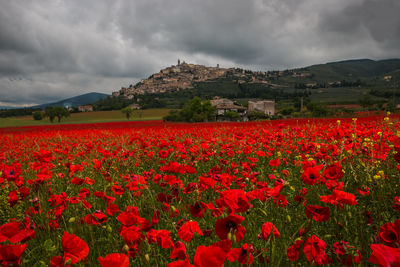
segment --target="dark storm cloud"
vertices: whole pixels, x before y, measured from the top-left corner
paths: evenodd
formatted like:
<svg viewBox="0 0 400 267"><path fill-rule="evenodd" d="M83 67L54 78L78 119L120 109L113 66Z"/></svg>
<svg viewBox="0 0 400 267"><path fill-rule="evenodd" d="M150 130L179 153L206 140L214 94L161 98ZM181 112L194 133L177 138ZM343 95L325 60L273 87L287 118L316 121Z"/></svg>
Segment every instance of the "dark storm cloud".
<svg viewBox="0 0 400 267"><path fill-rule="evenodd" d="M174 64L178 58L193 63L209 65L219 64L225 67L237 66L261 70L289 68L349 58L382 58L399 57L400 20L398 14L400 9L398 0L253 0L246 1L238 0L176 0L172 1L160 0L111 1L103 0L44 0L40 1L26 0L0 0L0 102L21 103L41 103L93 91L108 93L147 77L161 68Z"/></svg>

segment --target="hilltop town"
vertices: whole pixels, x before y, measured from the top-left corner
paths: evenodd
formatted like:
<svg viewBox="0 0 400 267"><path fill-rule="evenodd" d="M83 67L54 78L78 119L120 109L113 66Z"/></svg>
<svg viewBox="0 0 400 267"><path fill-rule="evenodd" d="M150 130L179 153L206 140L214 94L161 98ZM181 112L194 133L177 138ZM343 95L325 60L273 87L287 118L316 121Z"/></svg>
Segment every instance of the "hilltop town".
<svg viewBox="0 0 400 267"><path fill-rule="evenodd" d="M203 65L188 64L188 63L178 60L178 64L163 69L159 72L152 75L148 79L143 79L135 85L131 85L128 87L123 87L118 91L112 93L113 96L123 96L129 99L134 98L134 95L138 95L178 91L186 89L194 88L196 82L203 82L219 78L223 78L230 77L238 83L253 82L269 84L268 79L267 81L268 76L266 72L256 71L258 72L244 70L239 68L220 68L218 64L216 67L207 67Z"/></svg>

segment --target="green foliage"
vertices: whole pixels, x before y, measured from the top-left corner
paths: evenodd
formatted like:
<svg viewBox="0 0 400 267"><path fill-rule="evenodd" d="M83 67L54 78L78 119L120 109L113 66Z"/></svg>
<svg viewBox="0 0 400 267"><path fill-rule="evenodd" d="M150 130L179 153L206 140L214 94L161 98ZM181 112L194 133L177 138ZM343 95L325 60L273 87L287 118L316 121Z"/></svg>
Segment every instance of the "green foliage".
<svg viewBox="0 0 400 267"><path fill-rule="evenodd" d="M127 116L125 117L129 120L134 111L131 107L126 107L122 109L121 108L121 112Z"/></svg>
<svg viewBox="0 0 400 267"><path fill-rule="evenodd" d="M196 122L200 122L214 120L215 116L215 108L211 105L210 101L203 101L198 97L194 97L193 99L187 102L182 110L178 112L176 111L171 111L170 114L165 117L164 116L164 120L171 121L177 121Z"/></svg>
<svg viewBox="0 0 400 267"><path fill-rule="evenodd" d="M329 110L324 106L321 104L313 102L309 102L306 106L308 111L310 111L312 116L315 117L323 117L328 115L329 114Z"/></svg>
<svg viewBox="0 0 400 267"><path fill-rule="evenodd" d="M180 111L178 110L171 110L168 115L164 116L163 119L167 121L175 121L173 122L181 121L182 119L180 113Z"/></svg>
<svg viewBox="0 0 400 267"><path fill-rule="evenodd" d="M33 115L33 119L36 120L42 120L44 115L41 111L36 111L31 115Z"/></svg>
<svg viewBox="0 0 400 267"><path fill-rule="evenodd" d="M24 217L24 208L26 206L21 203L19 203L13 207L12 208L8 202L8 196L10 192L13 189L10 189L10 184L6 183L7 184L3 185L0 191L0 225L1 225L8 222L11 218L15 218L18 220L22 220Z"/></svg>
<svg viewBox="0 0 400 267"><path fill-rule="evenodd" d="M120 110L125 107L126 107L131 104L134 103L134 100L127 99L121 96L116 97L112 96L109 96L108 98L102 99L98 101L93 104L94 110L104 111L109 110Z"/></svg>
<svg viewBox="0 0 400 267"><path fill-rule="evenodd" d="M294 108L290 107L286 108L285 108L280 111L280 115L281 114L285 116L290 115L294 112L295 112Z"/></svg>
<svg viewBox="0 0 400 267"><path fill-rule="evenodd" d="M269 118L269 116L261 112L253 111L248 114L248 117L250 121L254 121L261 120Z"/></svg>
<svg viewBox="0 0 400 267"><path fill-rule="evenodd" d="M36 111L40 111L40 109L32 108L21 108L19 109L8 109L0 110L0 118L4 118L16 116L21 116L32 115L32 113Z"/></svg>
<svg viewBox="0 0 400 267"><path fill-rule="evenodd" d="M367 108L373 105L374 104L373 101L369 95L365 94L366 95L362 95L364 96L358 100L359 103L362 107Z"/></svg>
<svg viewBox="0 0 400 267"><path fill-rule="evenodd" d="M66 109L62 107L58 106L59 107L52 107L46 108L44 116L49 118L50 122L54 122L54 119L57 117L59 123L63 117L68 117L70 116L70 112Z"/></svg>
<svg viewBox="0 0 400 267"><path fill-rule="evenodd" d="M230 119L228 120L234 121L238 120L240 118L240 114L238 112L232 111L228 111L224 113L224 117Z"/></svg>

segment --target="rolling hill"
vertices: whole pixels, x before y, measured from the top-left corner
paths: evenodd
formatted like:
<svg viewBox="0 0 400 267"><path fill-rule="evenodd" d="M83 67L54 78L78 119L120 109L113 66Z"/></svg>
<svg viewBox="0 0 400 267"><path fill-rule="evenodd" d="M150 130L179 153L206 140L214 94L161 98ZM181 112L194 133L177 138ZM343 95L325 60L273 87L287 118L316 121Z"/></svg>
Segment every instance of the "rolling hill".
<svg viewBox="0 0 400 267"><path fill-rule="evenodd" d="M77 107L81 105L90 104L91 104L105 98L110 95L94 92L90 92L92 93L88 93L73 97L62 100L55 102L43 104L31 107L32 108L38 108L53 107L57 106L70 107Z"/></svg>

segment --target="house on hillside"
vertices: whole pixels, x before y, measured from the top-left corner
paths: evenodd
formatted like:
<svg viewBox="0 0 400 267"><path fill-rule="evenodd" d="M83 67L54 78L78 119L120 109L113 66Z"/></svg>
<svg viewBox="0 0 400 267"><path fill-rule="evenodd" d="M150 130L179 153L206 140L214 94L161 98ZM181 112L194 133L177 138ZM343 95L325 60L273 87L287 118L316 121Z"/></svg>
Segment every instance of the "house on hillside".
<svg viewBox="0 0 400 267"><path fill-rule="evenodd" d="M266 115L272 116L275 115L275 101L273 100L249 100L248 103L248 112L250 113L255 111L256 112L260 112Z"/></svg>
<svg viewBox="0 0 400 267"><path fill-rule="evenodd" d="M78 107L78 111L81 112L89 112L93 111L93 106L91 105L82 105Z"/></svg>
<svg viewBox="0 0 400 267"><path fill-rule="evenodd" d="M134 110L139 110L140 109L140 105L135 103L128 106L130 107L130 108Z"/></svg>
<svg viewBox="0 0 400 267"><path fill-rule="evenodd" d="M224 98L215 97L214 99L210 101L212 106L216 107L216 120L219 121L226 121L235 120L244 121L248 121L247 112L247 108L243 106L236 104L234 101ZM236 118L235 118L231 115L236 113L240 116Z"/></svg>

